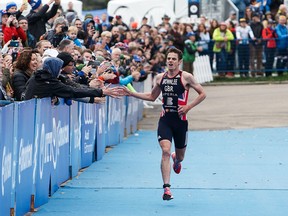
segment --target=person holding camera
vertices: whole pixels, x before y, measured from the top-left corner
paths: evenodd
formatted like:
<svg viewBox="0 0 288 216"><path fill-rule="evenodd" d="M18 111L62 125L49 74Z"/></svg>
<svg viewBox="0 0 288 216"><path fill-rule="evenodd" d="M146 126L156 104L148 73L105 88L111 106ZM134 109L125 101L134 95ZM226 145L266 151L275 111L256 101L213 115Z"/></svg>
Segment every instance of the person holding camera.
<svg viewBox="0 0 288 216"><path fill-rule="evenodd" d="M66 38L66 34L68 30L68 22L65 18L61 16L61 17L56 18L53 24L53 26L52 30L50 30L44 38L49 41L54 46L52 47L57 48L60 42L65 38Z"/></svg>
<svg viewBox="0 0 288 216"><path fill-rule="evenodd" d="M4 10L1 11L2 15L2 29L4 36L4 43L6 43L11 40L12 40L12 36L13 37L17 39L20 38L23 43L25 42L27 38L25 33L24 31L19 25L18 21L15 16L12 15Z"/></svg>

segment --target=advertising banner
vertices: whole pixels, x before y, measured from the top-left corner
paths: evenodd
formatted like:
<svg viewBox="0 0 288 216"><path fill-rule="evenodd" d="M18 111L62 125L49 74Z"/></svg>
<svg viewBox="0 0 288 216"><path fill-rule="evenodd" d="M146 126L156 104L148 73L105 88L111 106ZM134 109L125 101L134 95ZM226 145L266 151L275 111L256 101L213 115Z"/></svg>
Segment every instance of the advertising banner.
<svg viewBox="0 0 288 216"><path fill-rule="evenodd" d="M70 138L69 136L70 130L69 126L70 122L69 106L65 104L63 99L61 99L60 104L52 109L52 125L53 147L55 150L56 156L56 160L53 161L53 169L56 174L56 178L52 178L52 185L55 185L56 190L52 191L52 194L57 190L61 183L66 182L69 178L69 163L70 165L69 158L69 142Z"/></svg>
<svg viewBox="0 0 288 216"><path fill-rule="evenodd" d="M126 114L125 127L126 133L125 131L125 136L127 136L131 134L132 120L132 99L134 98L130 97L126 97Z"/></svg>
<svg viewBox="0 0 288 216"><path fill-rule="evenodd" d="M25 102L15 103L15 110L14 114L15 119L14 124L16 126L14 132L14 142L16 142L14 146L14 151L16 154L16 185L15 189L16 199L16 205L15 209L16 215L23 215L28 212L29 212L30 208L31 195L33 194L33 172L35 161L33 162L34 132L35 110L35 99L33 99ZM29 130L26 129L29 128Z"/></svg>
<svg viewBox="0 0 288 216"><path fill-rule="evenodd" d="M107 116L106 113L107 109L106 108L106 104L97 104L96 107L96 117L97 125L96 150L96 160L101 160L105 153L106 141L106 132L105 134L106 126L106 121L107 123L106 116Z"/></svg>
<svg viewBox="0 0 288 216"><path fill-rule="evenodd" d="M70 107L70 157L71 177L74 177L78 175L78 172L80 168L81 158L81 151L80 146L81 140L81 133L79 119L79 112L78 105L79 107L79 102L73 102L73 103Z"/></svg>
<svg viewBox="0 0 288 216"><path fill-rule="evenodd" d="M0 160L1 164L0 169L0 185L1 189L0 198L0 203L1 215L10 215L10 208L14 206L14 196L11 192L12 184L12 180L13 146L13 110L14 105L12 104L4 107L0 108L0 129L1 133L0 144Z"/></svg>
<svg viewBox="0 0 288 216"><path fill-rule="evenodd" d="M81 168L82 168L86 167L92 164L93 160L93 156L95 148L96 128L96 117L95 113L96 111L96 107L94 104L82 103L81 103L79 107L80 107L81 125L81 135L82 133L81 140Z"/></svg>
<svg viewBox="0 0 288 216"><path fill-rule="evenodd" d="M51 107L51 98L45 98L40 100L40 99L36 100L36 109L35 130L35 134L34 149L35 149L33 158L36 158L36 164L35 168L33 172L36 172L35 178L33 182L35 182L35 206L36 208L48 202L48 197L52 190L53 189L49 190L50 181L53 174L53 164L56 162L57 158L55 146L53 146L52 116L52 109L56 107L54 106Z"/></svg>
<svg viewBox="0 0 288 216"><path fill-rule="evenodd" d="M120 135L120 120L121 110L120 103L120 99L111 98L111 96L108 101L108 110L107 108L108 116L108 133L109 131L108 140L108 144L109 146L116 145L119 143Z"/></svg>

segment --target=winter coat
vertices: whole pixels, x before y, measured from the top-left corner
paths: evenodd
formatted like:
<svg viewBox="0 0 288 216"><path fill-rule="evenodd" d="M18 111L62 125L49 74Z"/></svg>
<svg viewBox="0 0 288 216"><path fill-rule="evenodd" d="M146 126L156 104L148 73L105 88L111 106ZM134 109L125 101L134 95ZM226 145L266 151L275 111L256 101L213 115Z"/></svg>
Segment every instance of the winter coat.
<svg viewBox="0 0 288 216"><path fill-rule="evenodd" d="M288 47L288 30L286 25L284 25L278 24L275 29L276 32L278 37L277 42L277 48L280 49L287 49Z"/></svg>
<svg viewBox="0 0 288 216"><path fill-rule="evenodd" d="M188 40L185 41L183 57L183 62L194 62L195 60L195 54L197 51L197 44L188 39Z"/></svg>
<svg viewBox="0 0 288 216"><path fill-rule="evenodd" d="M25 42L27 38L25 33L23 29L20 27L17 28L12 25L13 26L7 27L6 25L2 25L2 29L4 36L4 43L7 43L8 41L13 39L13 37L15 37L17 41L19 36L22 41L22 43L26 43Z"/></svg>
<svg viewBox="0 0 288 216"><path fill-rule="evenodd" d="M25 87L28 80L29 80L30 76L29 74L23 71L17 70L16 68L16 72L15 70L12 80L12 87L14 91L14 94L15 100L19 101L21 100L21 96L24 91L25 91Z"/></svg>
<svg viewBox="0 0 288 216"><path fill-rule="evenodd" d="M46 22L51 18L55 16L59 7L59 5L55 5L54 3L50 11L48 11L49 7L46 3L38 12L36 12L32 10L30 12L27 16L28 22L28 28L30 33L35 37L38 42L40 37L41 36L46 33Z"/></svg>
<svg viewBox="0 0 288 216"><path fill-rule="evenodd" d="M226 42L224 42L224 38L221 33L220 28L216 28L213 33L213 40L215 41L213 49L213 52L220 52L221 50L221 44L225 44L225 46L226 52L230 52L231 48L231 40L234 40L234 37L231 31L227 29L225 32L225 36L227 37L228 41Z"/></svg>

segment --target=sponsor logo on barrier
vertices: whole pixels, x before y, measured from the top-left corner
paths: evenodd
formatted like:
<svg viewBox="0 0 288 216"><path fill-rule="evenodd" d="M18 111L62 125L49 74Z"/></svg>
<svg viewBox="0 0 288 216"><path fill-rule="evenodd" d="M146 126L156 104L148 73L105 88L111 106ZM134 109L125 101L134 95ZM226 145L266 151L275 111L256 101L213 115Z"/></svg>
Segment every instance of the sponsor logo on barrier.
<svg viewBox="0 0 288 216"><path fill-rule="evenodd" d="M31 143L29 144L24 147L24 141L22 137L20 141L19 154L19 164L18 173L18 177L19 185L21 182L21 172L31 167L32 165L32 145ZM29 143L29 141L27 142Z"/></svg>
<svg viewBox="0 0 288 216"><path fill-rule="evenodd" d="M133 104L133 113L137 113L138 109L138 100L135 100L134 98L133 102L132 106Z"/></svg>
<svg viewBox="0 0 288 216"><path fill-rule="evenodd" d="M98 124L99 132L98 130L99 134L102 134L104 132L103 128L103 124L105 117L105 113L104 108L100 107L102 108L99 108L99 115Z"/></svg>
<svg viewBox="0 0 288 216"><path fill-rule="evenodd" d="M84 141L85 139L84 148L84 153L88 153L93 152L93 144L87 144L87 140L89 143L90 139L90 132L89 130L85 130L84 135Z"/></svg>
<svg viewBox="0 0 288 216"><path fill-rule="evenodd" d="M109 105L109 110L114 110L112 111L108 111L110 112L110 116L108 120L108 129L110 129L110 126L116 123L116 122L120 122L120 109L114 109L118 106L117 105L115 100L111 100L111 103Z"/></svg>
<svg viewBox="0 0 288 216"><path fill-rule="evenodd" d="M91 104L86 104L84 107L84 123L87 124L93 124L93 114L94 116L93 111L93 106L89 105Z"/></svg>
<svg viewBox="0 0 288 216"><path fill-rule="evenodd" d="M10 152L11 153L6 152L6 147L5 145L3 149L2 166L2 174L1 172L2 183L1 187L2 195L3 196L5 195L5 191L4 186L5 182L10 178L11 178L12 172L12 153Z"/></svg>
<svg viewBox="0 0 288 216"><path fill-rule="evenodd" d="M45 126L43 123L41 127L40 138L38 133L39 129L39 125L37 125L35 140L36 146L37 146L39 142L39 155L40 153L39 161L39 167L40 179L44 178L43 177L44 166L46 163L53 162L53 166L55 170L57 166L57 158L59 154L59 148L64 145L69 144L69 126L65 124L62 128L61 125L61 120L60 122L59 120L57 125L56 122L55 118L53 118L53 125L52 132L49 132L45 133ZM35 175L36 171L34 169L33 174L33 178L35 182ZM35 155L34 156L34 161L37 161L37 155ZM37 154L38 150L38 147L36 147L35 152L35 154Z"/></svg>
<svg viewBox="0 0 288 216"><path fill-rule="evenodd" d="M75 149L79 149L80 151L80 145L81 141L80 130L78 122L77 124L74 124L74 137L75 141L74 142L74 147Z"/></svg>

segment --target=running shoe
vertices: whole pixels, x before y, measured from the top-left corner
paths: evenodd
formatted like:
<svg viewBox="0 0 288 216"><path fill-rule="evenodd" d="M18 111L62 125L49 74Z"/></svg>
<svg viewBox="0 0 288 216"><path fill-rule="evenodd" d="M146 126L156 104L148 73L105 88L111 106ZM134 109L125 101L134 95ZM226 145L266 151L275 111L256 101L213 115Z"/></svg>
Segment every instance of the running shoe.
<svg viewBox="0 0 288 216"><path fill-rule="evenodd" d="M173 199L173 197L169 187L165 187L164 189L163 200L167 200L168 201L172 199Z"/></svg>
<svg viewBox="0 0 288 216"><path fill-rule="evenodd" d="M176 154L174 151L171 155L172 158L174 163L173 164L173 169L176 174L179 174L181 171L181 166L182 168L181 163L176 163Z"/></svg>

